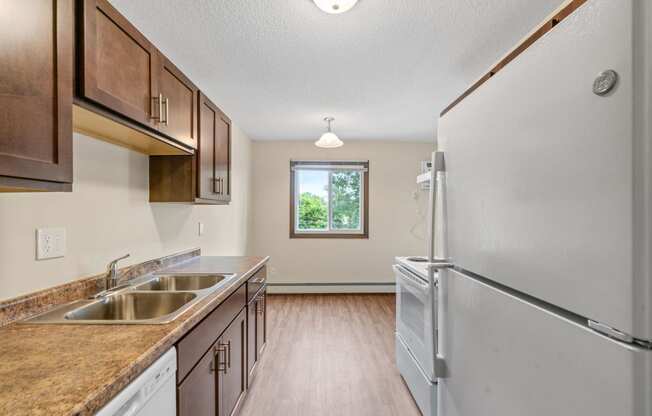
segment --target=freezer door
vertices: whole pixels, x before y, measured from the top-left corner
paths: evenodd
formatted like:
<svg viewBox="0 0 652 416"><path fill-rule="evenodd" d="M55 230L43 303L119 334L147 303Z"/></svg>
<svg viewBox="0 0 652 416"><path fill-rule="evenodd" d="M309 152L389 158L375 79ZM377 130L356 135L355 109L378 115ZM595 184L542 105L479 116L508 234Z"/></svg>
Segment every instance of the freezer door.
<svg viewBox="0 0 652 416"><path fill-rule="evenodd" d="M650 320L650 273L635 270L634 263L649 264L650 250L646 248L652 222L636 222L634 199L643 200L644 194L635 192L635 175L644 174L649 185L649 171L638 170L637 158L650 158L652 152L635 154L633 124L632 1L592 0L587 2L443 117L439 124L439 143L446 156L449 255L456 265L642 339L652 339ZM618 86L607 97L593 94L592 85L598 74L605 69L615 69L620 75Z"/></svg>
<svg viewBox="0 0 652 416"><path fill-rule="evenodd" d="M649 416L652 410L650 406L652 369L650 362L651 351L623 344L600 335L573 321L572 317L564 317L455 271L445 271L439 274L447 293L442 317L445 322L440 330L443 347L442 351L448 370L448 377L439 381L440 416L639 416Z"/></svg>

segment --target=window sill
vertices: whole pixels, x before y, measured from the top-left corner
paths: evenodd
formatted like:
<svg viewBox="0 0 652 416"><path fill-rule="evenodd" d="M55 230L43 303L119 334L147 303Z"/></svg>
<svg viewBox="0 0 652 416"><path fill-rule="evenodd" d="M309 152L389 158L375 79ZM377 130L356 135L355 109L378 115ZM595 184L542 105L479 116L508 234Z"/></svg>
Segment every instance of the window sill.
<svg viewBox="0 0 652 416"><path fill-rule="evenodd" d="M300 233L290 232L290 239L369 239L368 233L362 233L364 234L357 233L353 234L339 233Z"/></svg>

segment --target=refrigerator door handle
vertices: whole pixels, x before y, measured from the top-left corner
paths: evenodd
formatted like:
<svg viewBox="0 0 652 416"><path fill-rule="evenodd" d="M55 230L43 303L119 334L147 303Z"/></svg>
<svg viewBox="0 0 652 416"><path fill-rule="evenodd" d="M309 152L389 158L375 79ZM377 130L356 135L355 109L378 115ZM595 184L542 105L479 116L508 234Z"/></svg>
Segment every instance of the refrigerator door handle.
<svg viewBox="0 0 652 416"><path fill-rule="evenodd" d="M596 321L588 320L588 327L602 334L607 336L630 344L634 342L634 338L630 335L613 328L609 326Z"/></svg>
<svg viewBox="0 0 652 416"><path fill-rule="evenodd" d="M426 267L430 270L436 270L449 269L454 267L454 264L449 260L451 259L434 259L434 261L429 263L426 263Z"/></svg>
<svg viewBox="0 0 652 416"><path fill-rule="evenodd" d="M438 353L435 359L434 366L435 376L439 379L448 378L448 374L446 362L443 357L441 357Z"/></svg>

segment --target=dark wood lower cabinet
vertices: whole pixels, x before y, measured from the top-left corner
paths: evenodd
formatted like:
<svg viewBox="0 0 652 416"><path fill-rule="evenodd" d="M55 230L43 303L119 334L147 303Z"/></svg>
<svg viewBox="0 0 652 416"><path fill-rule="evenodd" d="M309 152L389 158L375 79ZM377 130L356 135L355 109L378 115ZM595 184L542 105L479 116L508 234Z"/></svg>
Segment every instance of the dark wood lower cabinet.
<svg viewBox="0 0 652 416"><path fill-rule="evenodd" d="M248 385L252 382L258 363L260 359L266 343L266 288L263 286L250 301L247 306L247 334L248 338L247 343L247 361Z"/></svg>
<svg viewBox="0 0 652 416"><path fill-rule="evenodd" d="M216 342L202 358L197 365L189 374L185 380L178 386L178 414L181 416L216 416L217 402L217 384L215 355L214 351L217 345Z"/></svg>
<svg viewBox="0 0 652 416"><path fill-rule="evenodd" d="M231 416L237 408L246 390L246 310L242 309L238 315L206 353L178 387L178 416Z"/></svg>
<svg viewBox="0 0 652 416"><path fill-rule="evenodd" d="M257 361L256 334L256 302L254 298L247 306L247 334L248 338L247 345L247 360L248 382L249 385L253 379L254 372Z"/></svg>
<svg viewBox="0 0 652 416"><path fill-rule="evenodd" d="M213 311L190 331L176 344L178 361L177 382L178 416L232 416L237 414L245 395L254 370L264 348L266 340L266 269L263 267L250 277L249 281L238 288Z"/></svg>
<svg viewBox="0 0 652 416"><path fill-rule="evenodd" d="M243 309L235 320L231 323L218 342L219 350L223 356L218 367L218 402L219 416L231 416L237 408L246 390L246 311Z"/></svg>
<svg viewBox="0 0 652 416"><path fill-rule="evenodd" d="M256 316L256 347L257 361L261 356L263 351L266 344L266 289L264 288L257 297Z"/></svg>
<svg viewBox="0 0 652 416"><path fill-rule="evenodd" d="M247 389L247 310L245 306L245 285L242 285L177 344L178 360L177 382L178 408L178 416L230 416L236 413Z"/></svg>

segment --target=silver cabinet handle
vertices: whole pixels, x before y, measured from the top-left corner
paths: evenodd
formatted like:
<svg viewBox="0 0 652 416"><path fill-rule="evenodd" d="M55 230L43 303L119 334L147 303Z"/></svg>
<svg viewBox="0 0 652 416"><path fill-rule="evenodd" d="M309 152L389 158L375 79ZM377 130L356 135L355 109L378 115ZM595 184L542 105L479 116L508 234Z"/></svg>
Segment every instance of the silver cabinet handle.
<svg viewBox="0 0 652 416"><path fill-rule="evenodd" d="M161 104L161 115L162 113L162 108L163 102L164 100L165 110L165 119L160 122L166 126L168 126L169 116L169 110L170 102L169 98L163 98L162 95L160 100Z"/></svg>
<svg viewBox="0 0 652 416"><path fill-rule="evenodd" d="M214 179L215 184L214 189L214 193L216 194L220 194L221 192L221 178L219 177L217 177L215 178Z"/></svg>
<svg viewBox="0 0 652 416"><path fill-rule="evenodd" d="M231 366L231 344L230 339L227 343L227 366L230 370Z"/></svg>
<svg viewBox="0 0 652 416"><path fill-rule="evenodd" d="M211 366L211 372L217 371L225 374L228 372L227 359L227 348L230 348L230 340L228 344L221 343L220 341L213 351L214 359ZM214 365L216 360L217 366ZM222 361L222 357L224 357L224 361Z"/></svg>
<svg viewBox="0 0 652 416"><path fill-rule="evenodd" d="M165 123L166 127L168 125L169 117L170 99L168 98L166 98L166 116Z"/></svg>
<svg viewBox="0 0 652 416"><path fill-rule="evenodd" d="M162 112L163 99L162 94L159 94L158 97L152 97L152 101L154 102L154 105L158 104L158 115L154 115L154 106L152 106L152 113L150 118L157 121L161 122Z"/></svg>

